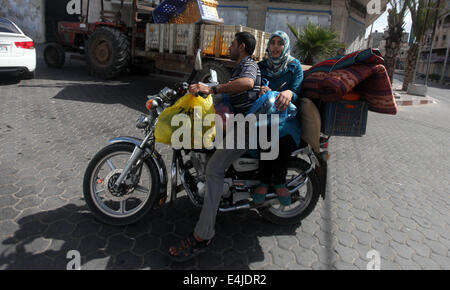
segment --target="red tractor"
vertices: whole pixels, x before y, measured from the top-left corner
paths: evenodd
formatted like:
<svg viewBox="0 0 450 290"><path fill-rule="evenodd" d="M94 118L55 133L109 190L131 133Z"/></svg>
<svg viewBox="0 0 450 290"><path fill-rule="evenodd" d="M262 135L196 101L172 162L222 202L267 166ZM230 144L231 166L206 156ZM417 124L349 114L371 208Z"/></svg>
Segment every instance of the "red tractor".
<svg viewBox="0 0 450 290"><path fill-rule="evenodd" d="M96 7L92 5L90 0L80 0L82 14L79 22L59 22L57 32L57 43L49 43L44 50L44 60L49 67L60 68L65 64L65 52L71 52L83 55L90 73L96 76L106 78L113 78L134 64L138 63L143 60L135 57L135 51L136 45L144 45L145 39L145 23L152 20L151 14L155 8L154 4L146 5L141 4L139 0L95 0ZM131 19L124 19L124 11L128 15L132 15ZM93 19L97 20L88 22ZM75 58L81 57L71 56Z"/></svg>
<svg viewBox="0 0 450 290"><path fill-rule="evenodd" d="M224 20L220 17L217 9L219 1L213 0L141 0L70 0L69 4L75 1L82 1L84 7L78 7L81 14L79 22L57 22L57 41L48 45L44 53L46 63L52 67L63 67L66 52L79 53L86 61L90 74L105 78L114 78L128 68L141 73L146 73L151 69L155 68L160 71L181 74L190 74L195 61L196 51L201 50L204 70L197 73L195 81L204 81L209 79L210 69L214 69L218 74L219 82L223 83L228 81L231 76L231 70L235 64L229 58L228 49L234 38L235 33L245 31L251 33L257 41L255 52L253 56L255 60L260 61L265 57L265 47L271 34L256 29L239 25L224 25Z"/></svg>

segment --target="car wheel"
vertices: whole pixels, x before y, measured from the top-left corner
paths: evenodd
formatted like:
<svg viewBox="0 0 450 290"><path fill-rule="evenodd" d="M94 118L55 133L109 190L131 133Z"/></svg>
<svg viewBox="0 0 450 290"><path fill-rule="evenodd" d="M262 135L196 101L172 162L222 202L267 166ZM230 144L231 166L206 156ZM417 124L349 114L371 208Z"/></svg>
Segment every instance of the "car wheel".
<svg viewBox="0 0 450 290"><path fill-rule="evenodd" d="M30 72L28 71L24 73L23 73L21 77L22 79L27 80L34 79L35 77L35 71Z"/></svg>
<svg viewBox="0 0 450 290"><path fill-rule="evenodd" d="M44 60L47 65L48 66L54 68L62 68L65 62L65 52L62 46L56 43L52 43L48 45L47 45L44 51Z"/></svg>

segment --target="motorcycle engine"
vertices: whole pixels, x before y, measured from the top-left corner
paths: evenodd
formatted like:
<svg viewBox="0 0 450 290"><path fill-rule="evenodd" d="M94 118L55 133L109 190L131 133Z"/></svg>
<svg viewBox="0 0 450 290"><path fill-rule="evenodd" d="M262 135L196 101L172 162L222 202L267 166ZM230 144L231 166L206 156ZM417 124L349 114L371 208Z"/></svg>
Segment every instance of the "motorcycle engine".
<svg viewBox="0 0 450 290"><path fill-rule="evenodd" d="M208 159L208 157L206 153L202 153L191 151L189 154L190 159L198 175L198 177L205 177L206 175L206 167Z"/></svg>
<svg viewBox="0 0 450 290"><path fill-rule="evenodd" d="M193 167L194 168L196 173L194 177L196 182L197 192L197 193L200 197L204 197L205 194L206 174L207 155L204 153L200 153L192 151L189 154Z"/></svg>
<svg viewBox="0 0 450 290"><path fill-rule="evenodd" d="M206 166L209 159L208 154L204 153L195 152L191 151L189 154L191 160L194 168L197 173L195 177L197 189L197 193L202 199L205 195L206 189ZM230 197L230 188L232 185L232 179L227 177L224 181L223 192L223 197Z"/></svg>

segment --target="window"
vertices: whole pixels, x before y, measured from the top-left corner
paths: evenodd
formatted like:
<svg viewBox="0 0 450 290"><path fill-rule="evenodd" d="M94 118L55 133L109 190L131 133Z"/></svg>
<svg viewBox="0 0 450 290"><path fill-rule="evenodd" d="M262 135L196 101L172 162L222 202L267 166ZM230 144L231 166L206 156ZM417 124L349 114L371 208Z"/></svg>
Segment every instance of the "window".
<svg viewBox="0 0 450 290"><path fill-rule="evenodd" d="M12 23L8 20L4 18L0 18L0 32L12 33L19 34L21 34L20 33Z"/></svg>
<svg viewBox="0 0 450 290"><path fill-rule="evenodd" d="M450 26L450 15L447 15L444 21L444 27L446 28Z"/></svg>
<svg viewBox="0 0 450 290"><path fill-rule="evenodd" d="M350 1L350 7L354 8L356 10L364 15L364 18L367 14L367 10L366 6L361 3L359 2L361 1L351 0Z"/></svg>

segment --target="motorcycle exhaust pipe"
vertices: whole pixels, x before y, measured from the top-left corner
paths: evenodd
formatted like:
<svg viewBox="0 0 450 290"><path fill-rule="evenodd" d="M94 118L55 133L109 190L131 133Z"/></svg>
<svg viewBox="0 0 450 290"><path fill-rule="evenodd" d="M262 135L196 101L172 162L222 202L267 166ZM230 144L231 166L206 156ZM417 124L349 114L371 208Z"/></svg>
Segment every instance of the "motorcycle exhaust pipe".
<svg viewBox="0 0 450 290"><path fill-rule="evenodd" d="M250 209L251 207L251 205L249 204L243 204L245 205L241 205L228 208L219 208L219 212L229 212L245 209Z"/></svg>
<svg viewBox="0 0 450 290"><path fill-rule="evenodd" d="M250 203L245 204L231 207L227 208L219 208L219 212L230 212L244 209L248 209L262 207L268 206L273 204L274 200L276 202L278 201L277 196L275 193L269 193L267 194L266 195L266 200L263 204L259 205L257 205Z"/></svg>
<svg viewBox="0 0 450 290"><path fill-rule="evenodd" d="M227 208L219 208L219 212L230 212L245 209L255 208L268 206L273 205L276 203L279 203L277 194L273 193L267 193L266 196L266 200L263 204L259 205L255 205L251 203L235 206ZM307 175L301 174L287 184L288 188L294 184L303 177L305 177L304 181L296 185L293 189L289 189L290 194L292 194L299 190L302 187L309 181L309 177Z"/></svg>

